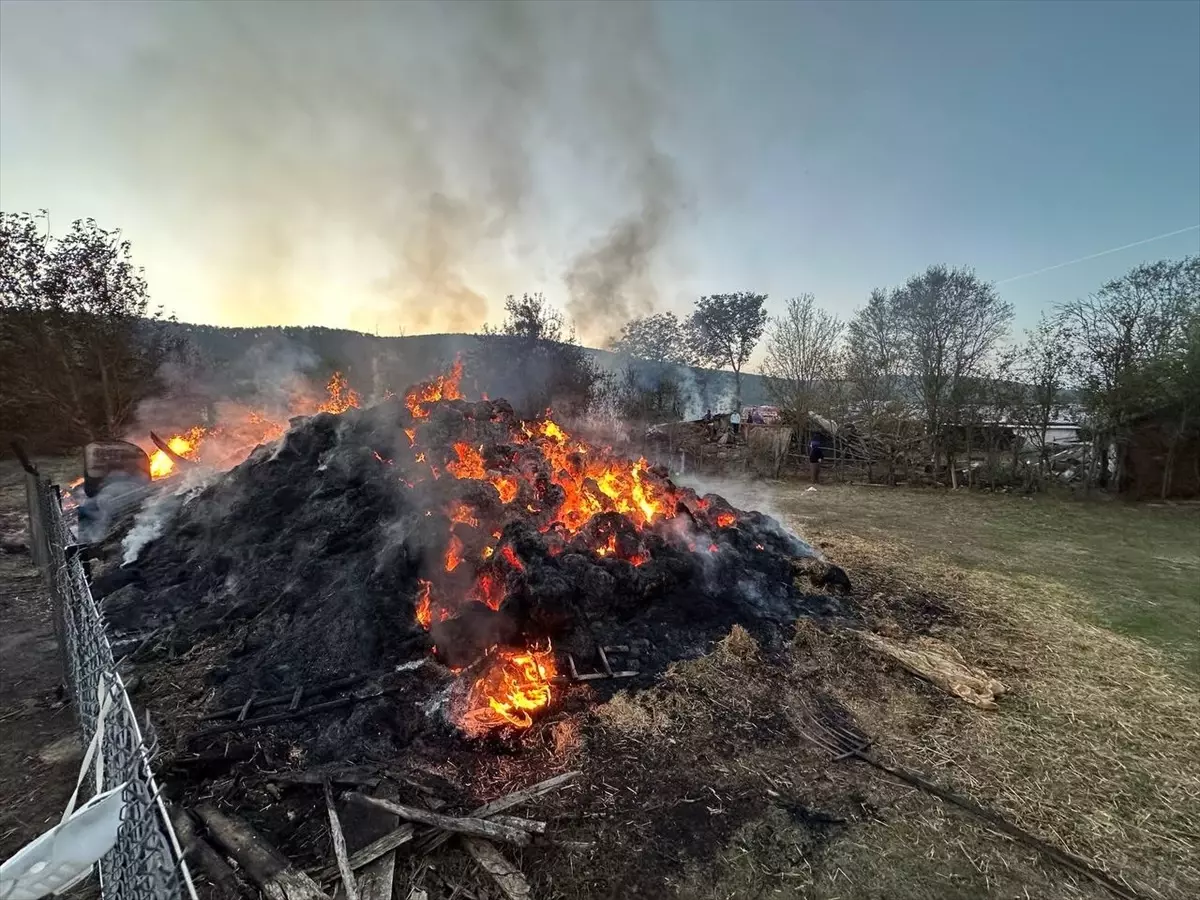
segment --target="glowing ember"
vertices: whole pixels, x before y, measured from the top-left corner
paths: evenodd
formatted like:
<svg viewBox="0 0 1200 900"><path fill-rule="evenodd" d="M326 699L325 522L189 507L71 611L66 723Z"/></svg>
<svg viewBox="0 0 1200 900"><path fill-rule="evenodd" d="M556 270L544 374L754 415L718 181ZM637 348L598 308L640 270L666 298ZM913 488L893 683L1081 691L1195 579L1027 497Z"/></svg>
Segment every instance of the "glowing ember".
<svg viewBox="0 0 1200 900"><path fill-rule="evenodd" d="M469 730L478 731L507 724L517 728L529 728L533 723L532 714L548 706L552 699L551 680L557 675L552 650L539 651L535 650L523 651L501 650L496 652L484 674L476 680L468 696L468 711L464 717Z"/></svg>
<svg viewBox="0 0 1200 900"><path fill-rule="evenodd" d="M470 594L470 599L476 600L483 603L493 610L498 612L505 596L504 585L496 576L489 572L480 573Z"/></svg>
<svg viewBox="0 0 1200 900"><path fill-rule="evenodd" d="M556 423L548 419L542 424L542 434L546 437L561 443L567 442L568 438L567 434Z"/></svg>
<svg viewBox="0 0 1200 900"><path fill-rule="evenodd" d="M447 550L445 562L445 572L453 572L462 561L463 544L457 535L452 534L450 540L449 546Z"/></svg>
<svg viewBox="0 0 1200 900"><path fill-rule="evenodd" d="M723 528L730 527L736 524L736 517L733 513L727 512L721 512L716 515L715 520L718 526Z"/></svg>
<svg viewBox="0 0 1200 900"><path fill-rule="evenodd" d="M479 519L472 515L471 510L462 501L456 500L450 505L449 516L453 522L467 525L471 527L479 527Z"/></svg>
<svg viewBox="0 0 1200 900"><path fill-rule="evenodd" d="M426 418L429 414L424 404L442 400L462 399L460 384L462 376L462 360L456 360L450 372L429 382L415 387L406 395L405 402L413 418Z"/></svg>
<svg viewBox="0 0 1200 900"><path fill-rule="evenodd" d="M510 545L505 545L502 550L502 556L512 567L519 571L524 571L525 567Z"/></svg>
<svg viewBox="0 0 1200 900"><path fill-rule="evenodd" d="M403 430L409 441L411 446L415 445L415 430L411 428L408 428Z"/></svg>
<svg viewBox="0 0 1200 900"><path fill-rule="evenodd" d="M491 479L491 482L496 488L500 496L501 501L506 504L512 501L516 497L519 490L519 484L517 479L513 476L501 475Z"/></svg>
<svg viewBox="0 0 1200 900"><path fill-rule="evenodd" d="M447 464L446 469L458 479L484 479L486 475L482 457L479 451L464 442L455 442L454 448L458 461Z"/></svg>

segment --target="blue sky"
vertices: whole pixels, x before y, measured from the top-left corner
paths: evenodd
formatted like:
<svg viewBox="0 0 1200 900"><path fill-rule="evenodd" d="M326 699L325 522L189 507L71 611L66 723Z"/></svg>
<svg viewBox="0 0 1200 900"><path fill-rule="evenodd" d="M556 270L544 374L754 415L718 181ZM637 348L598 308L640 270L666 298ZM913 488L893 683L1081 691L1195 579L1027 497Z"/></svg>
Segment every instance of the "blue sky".
<svg viewBox="0 0 1200 900"><path fill-rule="evenodd" d="M811 291L826 308L848 315L873 287L894 284L934 262L973 266L1016 306L1018 326L1031 325L1042 308L1092 290L1141 261L1200 252L1200 229L1015 281L1006 279L1200 223L1200 2L676 3L484 5L442 9L357 5L325 10L278 4L0 4L0 203L7 212L49 207L56 228L81 215L126 230L158 300L184 319L225 323L309 323L408 332L478 327L506 292L539 289L564 302L574 261L634 221L641 250L617 275L619 297L583 296L573 306L585 338L600 340L626 314L687 306L698 293L746 289L769 292L774 309L788 296ZM667 160L666 177L647 188L649 156ZM435 216L434 190L456 201Z"/></svg>

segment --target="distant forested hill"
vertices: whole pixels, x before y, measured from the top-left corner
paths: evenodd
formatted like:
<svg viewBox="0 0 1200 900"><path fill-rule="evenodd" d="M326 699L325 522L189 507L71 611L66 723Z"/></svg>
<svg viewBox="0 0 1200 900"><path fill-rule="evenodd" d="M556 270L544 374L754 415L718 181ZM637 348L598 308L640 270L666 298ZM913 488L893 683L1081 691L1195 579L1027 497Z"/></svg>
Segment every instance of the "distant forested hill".
<svg viewBox="0 0 1200 900"><path fill-rule="evenodd" d="M235 396L249 391L264 379L299 371L321 381L337 369L347 375L352 386L366 396L382 396L387 389L396 392L449 366L458 355L464 359L464 388L472 393L519 400L524 386L506 374L505 358L511 352L509 339L501 335L447 334L383 337L348 330L317 327L225 327L179 323L172 325L196 350L209 389ZM689 398L689 414L698 417L709 407L715 412L727 411L732 405L734 382L733 373L681 366L669 367ZM598 349L586 348L601 369L618 374L631 364L639 373L653 369L654 365ZM744 373L742 381L743 404L750 405L769 402L762 377Z"/></svg>

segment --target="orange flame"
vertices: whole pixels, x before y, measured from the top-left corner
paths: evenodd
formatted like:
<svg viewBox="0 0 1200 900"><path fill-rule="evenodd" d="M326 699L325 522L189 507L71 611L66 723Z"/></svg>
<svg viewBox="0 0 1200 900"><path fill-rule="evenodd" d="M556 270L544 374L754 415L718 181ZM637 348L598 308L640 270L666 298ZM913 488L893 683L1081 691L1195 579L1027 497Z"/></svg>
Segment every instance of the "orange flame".
<svg viewBox="0 0 1200 900"><path fill-rule="evenodd" d="M432 381L415 387L405 396L405 402L413 418L428 418L428 410L424 408L424 404L443 400L463 399L460 389L462 374L462 361L457 359L448 374L439 376Z"/></svg>
<svg viewBox="0 0 1200 900"><path fill-rule="evenodd" d="M613 511L625 514L639 529L654 521L674 515L674 503L671 497L659 496L660 490L642 477L649 465L643 458L633 462L610 457L605 449L598 451L581 442L571 443L568 434L553 421L547 420L536 426L544 439L538 443L539 450L551 464L553 482L563 488L565 498L555 519L573 533L600 512Z"/></svg>
<svg viewBox="0 0 1200 900"><path fill-rule="evenodd" d="M328 399L318 407L318 412L340 414L352 408L360 408L360 395L350 387L348 381L340 371L335 371L327 384Z"/></svg>
<svg viewBox="0 0 1200 900"><path fill-rule="evenodd" d="M533 713L547 707L552 700L551 682L557 672L552 651L529 650L525 651L501 650L495 654L486 671L474 683L468 697L468 712L464 718L475 731L506 724L519 728L529 728L533 723Z"/></svg>
<svg viewBox="0 0 1200 900"><path fill-rule="evenodd" d="M429 630L432 623L431 582L419 578L419 588L415 611L417 621L425 630Z"/></svg>
<svg viewBox="0 0 1200 900"><path fill-rule="evenodd" d="M721 512L716 515L715 520L718 526L724 528L735 525L737 521L736 517L733 513L727 512Z"/></svg>
<svg viewBox="0 0 1200 900"><path fill-rule="evenodd" d="M176 434L167 439L166 443L173 453L187 459L195 459L198 448L207 432L203 427L196 426L181 434ZM150 465L151 477L155 479L164 477L172 473L176 465L175 460L161 449L157 449L150 455Z"/></svg>

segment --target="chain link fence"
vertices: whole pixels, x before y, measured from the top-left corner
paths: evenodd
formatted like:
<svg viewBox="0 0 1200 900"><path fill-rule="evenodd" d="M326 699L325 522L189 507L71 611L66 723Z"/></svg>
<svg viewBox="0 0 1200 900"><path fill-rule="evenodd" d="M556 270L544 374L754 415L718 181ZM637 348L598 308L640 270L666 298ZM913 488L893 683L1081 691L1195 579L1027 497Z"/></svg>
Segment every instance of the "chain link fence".
<svg viewBox="0 0 1200 900"><path fill-rule="evenodd" d="M52 598L55 630L63 660L63 669L84 744L93 740L105 692L109 692L109 708L104 718L101 751L93 767L100 766L100 792L125 784L122 822L115 847L99 862L101 897L117 900L195 900L196 895L151 768L153 735L147 718L141 727L117 669L100 610L92 596L74 537L64 515L59 488L41 475L26 473L31 556L41 570ZM84 781L85 788L96 787L95 767Z"/></svg>

